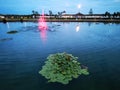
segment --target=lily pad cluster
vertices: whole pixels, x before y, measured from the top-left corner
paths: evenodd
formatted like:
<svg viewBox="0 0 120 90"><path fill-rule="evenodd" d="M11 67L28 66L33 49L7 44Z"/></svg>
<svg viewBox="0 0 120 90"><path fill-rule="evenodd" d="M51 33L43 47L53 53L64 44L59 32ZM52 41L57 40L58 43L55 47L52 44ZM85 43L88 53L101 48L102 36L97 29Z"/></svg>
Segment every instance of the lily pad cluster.
<svg viewBox="0 0 120 90"><path fill-rule="evenodd" d="M68 84L69 82L70 81L74 78L78 78L80 74L88 75L89 73L87 68L85 68L85 65L83 69L82 65L77 61L78 59L78 57L74 57L72 54L62 53L55 53L57 54L52 54L47 57L47 62L46 60L44 67L43 65L42 70L39 71L39 75L40 74L46 78L47 80L48 78L48 82L58 82L64 84Z"/></svg>
<svg viewBox="0 0 120 90"><path fill-rule="evenodd" d="M8 31L7 34L14 34L19 32L15 30L14 30L12 31Z"/></svg>

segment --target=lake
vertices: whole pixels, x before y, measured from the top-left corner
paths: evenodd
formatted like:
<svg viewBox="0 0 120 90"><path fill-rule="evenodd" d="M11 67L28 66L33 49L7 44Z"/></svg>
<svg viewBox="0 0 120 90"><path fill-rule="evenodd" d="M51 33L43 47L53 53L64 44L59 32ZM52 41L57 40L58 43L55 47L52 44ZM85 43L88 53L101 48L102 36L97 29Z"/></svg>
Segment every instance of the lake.
<svg viewBox="0 0 120 90"><path fill-rule="evenodd" d="M24 23L16 22L9 22L5 24L4 23L0 23L0 90L119 90L120 88L120 24L110 23L93 23L83 22L85 23L71 22L67 23L63 22L49 22L47 23L48 27L48 30L44 31L40 31L38 28L38 23L36 22L22 22ZM65 85L58 83L47 83L47 80L42 76L38 73L41 69L45 62L48 55L51 54L57 53L59 52L66 52L71 54L79 58L79 62L84 65L87 66L90 73L88 76L81 75L78 79L73 79L69 84ZM7 32L12 30L17 30L18 32L19 33L9 34Z"/></svg>

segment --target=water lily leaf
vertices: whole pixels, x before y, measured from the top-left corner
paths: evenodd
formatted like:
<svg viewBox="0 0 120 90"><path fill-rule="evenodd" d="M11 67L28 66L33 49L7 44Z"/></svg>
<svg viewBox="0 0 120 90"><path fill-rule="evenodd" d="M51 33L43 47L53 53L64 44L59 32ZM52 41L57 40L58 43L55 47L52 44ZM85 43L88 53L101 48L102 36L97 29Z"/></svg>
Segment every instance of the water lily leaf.
<svg viewBox="0 0 120 90"><path fill-rule="evenodd" d="M77 58L78 60L78 57L74 57L72 54L62 53L58 53L54 54L50 54L47 58L47 61L45 61L45 65L41 68L43 69L39 71L39 75L40 74L46 78L47 80L48 78L48 82L58 82L64 84L68 84L69 82L70 81L74 78L78 78L80 74L88 75L89 73L87 69L82 69L80 65L82 65L78 62Z"/></svg>

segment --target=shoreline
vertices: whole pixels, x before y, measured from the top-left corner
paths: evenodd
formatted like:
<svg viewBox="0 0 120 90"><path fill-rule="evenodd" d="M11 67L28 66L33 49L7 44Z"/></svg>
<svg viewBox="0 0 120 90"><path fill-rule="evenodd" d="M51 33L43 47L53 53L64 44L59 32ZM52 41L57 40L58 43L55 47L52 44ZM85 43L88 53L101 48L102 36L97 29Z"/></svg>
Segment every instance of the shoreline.
<svg viewBox="0 0 120 90"><path fill-rule="evenodd" d="M120 18L116 19L106 19L108 18L104 19L97 19L93 18L91 19L46 19L46 22L111 22L120 23ZM36 22L39 20L37 19L7 19L3 20L5 19L0 19L0 22L6 23L7 22Z"/></svg>

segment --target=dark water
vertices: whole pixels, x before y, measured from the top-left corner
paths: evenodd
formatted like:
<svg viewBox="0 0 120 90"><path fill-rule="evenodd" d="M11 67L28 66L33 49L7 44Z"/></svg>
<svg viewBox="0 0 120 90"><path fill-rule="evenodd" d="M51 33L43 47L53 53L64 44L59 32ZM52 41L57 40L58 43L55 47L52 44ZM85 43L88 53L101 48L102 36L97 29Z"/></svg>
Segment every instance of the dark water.
<svg viewBox="0 0 120 90"><path fill-rule="evenodd" d="M17 23L8 23L6 24L0 23L0 90L120 90L120 24L114 24L110 23L106 24L102 23L47 23L49 27L49 30L45 32L40 32L37 27L37 23L33 23L29 22L25 23L19 23L15 22ZM89 69L90 75L86 76L82 76L82 75L77 79L73 79L68 85L64 85L57 83L47 83L47 81L45 78L38 74L38 72L41 68L48 55L53 53L57 53L58 52L65 52L73 54L75 56L79 57L79 61L84 65L86 65ZM5 33L11 30L17 30L18 32L19 33L11 34Z"/></svg>

